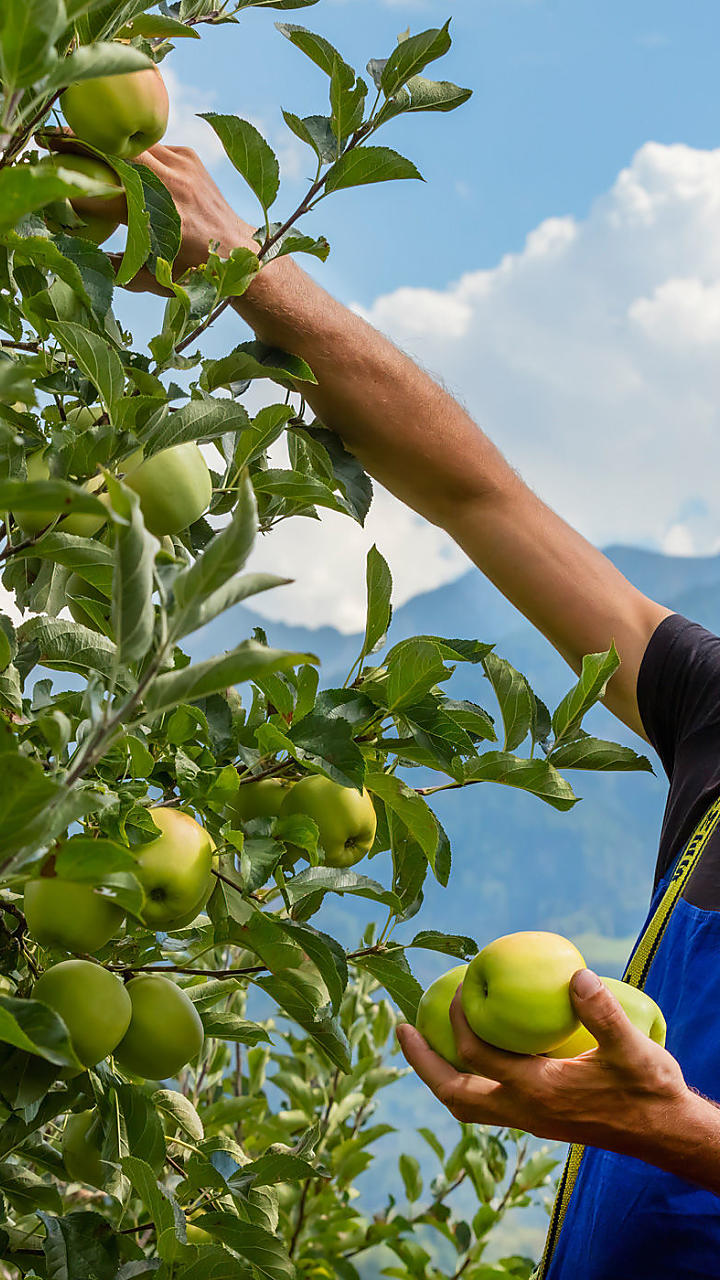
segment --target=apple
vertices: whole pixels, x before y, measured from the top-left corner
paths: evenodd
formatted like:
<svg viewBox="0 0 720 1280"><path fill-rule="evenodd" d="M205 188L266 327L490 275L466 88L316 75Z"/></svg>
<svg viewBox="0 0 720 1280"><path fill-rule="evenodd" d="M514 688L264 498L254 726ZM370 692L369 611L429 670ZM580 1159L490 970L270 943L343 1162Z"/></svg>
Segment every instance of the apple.
<svg viewBox="0 0 720 1280"><path fill-rule="evenodd" d="M320 775L309 775L296 783L285 797L280 812L282 817L303 813L316 823L319 833L319 847L325 866L347 868L359 862L370 850L375 838L377 820L371 797L365 788L361 793L351 787L344 787Z"/></svg>
<svg viewBox="0 0 720 1280"><path fill-rule="evenodd" d="M56 964L40 975L32 990L32 998L40 1001L56 1011L66 1024L75 1053L84 1066L91 1066L112 1053L127 1031L132 1013L131 999L125 986L113 973L89 960L74 959Z"/></svg>
<svg viewBox="0 0 720 1280"><path fill-rule="evenodd" d="M60 523L56 531L91 538L106 522L107 517L103 515L77 512L70 512ZM30 509L16 508L13 513L15 521L25 535L34 536L63 514L51 508L43 509ZM27 479L32 482L45 481L51 477L45 450L38 450L29 455L26 461ZM104 477L100 474L87 481L84 487L91 493L95 493L104 485Z"/></svg>
<svg viewBox="0 0 720 1280"><path fill-rule="evenodd" d="M453 968L435 980L424 993L419 1002L416 1021L416 1028L432 1049L461 1071L462 1063L458 1053L449 1013L450 1007L458 986L463 982L468 965L462 964Z"/></svg>
<svg viewBox="0 0 720 1280"><path fill-rule="evenodd" d="M168 94L160 71L154 66L137 71L82 80L69 86L61 96L60 102L66 121L77 137L100 151L130 160L157 143L163 136L167 127L169 104Z"/></svg>
<svg viewBox="0 0 720 1280"><path fill-rule="evenodd" d="M241 784L229 808L230 819L245 823L257 818L275 817L279 815L281 807L293 784L287 780L275 778L267 778Z"/></svg>
<svg viewBox="0 0 720 1280"><path fill-rule="evenodd" d="M86 609L83 605L82 600L90 600L96 602L100 607L100 614L104 623L102 630L103 634L112 637L112 608L111 601L97 588L83 579L78 574L72 573L68 579L65 590L69 610L75 622L96 631L100 629L95 619Z"/></svg>
<svg viewBox="0 0 720 1280"><path fill-rule="evenodd" d="M42 876L26 882L24 889L24 910L30 934L43 946L59 948L72 952L93 953L103 947L119 930L124 918L124 911L110 899L97 892L91 884L70 881L56 876Z"/></svg>
<svg viewBox="0 0 720 1280"><path fill-rule="evenodd" d="M101 1157L102 1133L99 1114L90 1110L68 1116L62 1138L62 1157L70 1180L87 1184L102 1189L107 1177L107 1171Z"/></svg>
<svg viewBox="0 0 720 1280"><path fill-rule="evenodd" d="M658 1044L665 1045L666 1023L661 1010L652 998L645 992L617 979L603 977L602 981L616 997L634 1026ZM574 1057L597 1047L597 1040L585 1026L580 1024L576 1031L546 1055L555 1058L567 1058Z"/></svg>
<svg viewBox="0 0 720 1280"><path fill-rule="evenodd" d="M209 507L212 496L212 481L205 459L196 443L190 442L169 447L143 461L136 469L128 471L125 483L138 494L146 528L158 537L182 531L199 519Z"/></svg>
<svg viewBox="0 0 720 1280"><path fill-rule="evenodd" d="M543 1054L558 1046L578 1028L579 1021L570 997L569 984L574 972L586 966L582 955L570 941L553 932L528 931L503 936L488 944L469 964L462 988L462 1006L469 1025L478 1037L499 1048L523 1054Z"/></svg>
<svg viewBox="0 0 720 1280"><path fill-rule="evenodd" d="M162 833L157 838L135 850L137 865L135 873L147 896L141 918L155 931L166 931L179 926L194 908L196 916L207 901L213 888L212 864L214 843L208 832L187 813L177 809L160 807L151 811L152 820Z"/></svg>
<svg viewBox="0 0 720 1280"><path fill-rule="evenodd" d="M67 409L65 416L66 423L80 430L86 430L96 425L103 414L102 406L96 405L92 408L82 404L78 404Z"/></svg>
<svg viewBox="0 0 720 1280"><path fill-rule="evenodd" d="M104 195L71 197L69 203L75 214L84 221L84 225L74 225L72 218L66 228L69 235L88 240L98 245L104 242L116 229L120 222L126 215L126 201L121 182L114 170L96 157L77 154L63 153L50 162L53 168L59 167L72 173L76 173L115 189ZM67 211L67 202L59 201L50 205L49 211L56 221L63 225L63 210Z"/></svg>
<svg viewBox="0 0 720 1280"><path fill-rule="evenodd" d="M212 1235L196 1223L189 1220L186 1224L186 1235L187 1243L195 1245L204 1244L210 1244L214 1243Z"/></svg>
<svg viewBox="0 0 720 1280"><path fill-rule="evenodd" d="M167 977L160 974L140 974L130 980L125 988L132 1005L132 1015L128 1029L115 1054L116 1061L124 1070L147 1079L162 1080L174 1077L184 1065L196 1057L202 1048L204 1037L202 1022L192 1002L183 990Z"/></svg>

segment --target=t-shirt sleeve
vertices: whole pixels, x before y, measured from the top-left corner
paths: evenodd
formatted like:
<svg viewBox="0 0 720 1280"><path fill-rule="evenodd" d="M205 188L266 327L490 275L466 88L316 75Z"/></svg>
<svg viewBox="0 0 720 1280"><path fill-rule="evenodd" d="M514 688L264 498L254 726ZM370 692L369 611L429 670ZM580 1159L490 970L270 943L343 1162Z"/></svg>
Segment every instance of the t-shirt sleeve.
<svg viewBox="0 0 720 1280"><path fill-rule="evenodd" d="M650 639L639 670L637 688L638 705L642 721L649 739L661 759L664 768L671 781L683 745L696 736L705 739L716 734L720 743L720 638L699 625L678 614L671 614L661 622Z"/></svg>

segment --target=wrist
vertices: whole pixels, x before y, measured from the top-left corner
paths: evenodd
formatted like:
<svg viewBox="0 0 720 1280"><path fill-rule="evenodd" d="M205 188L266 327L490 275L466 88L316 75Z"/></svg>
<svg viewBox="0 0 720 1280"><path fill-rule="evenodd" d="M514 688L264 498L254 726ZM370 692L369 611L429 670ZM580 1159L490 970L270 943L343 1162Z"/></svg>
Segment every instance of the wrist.
<svg viewBox="0 0 720 1280"><path fill-rule="evenodd" d="M642 1132L637 1133L628 1153L679 1177L720 1194L720 1109L711 1101L687 1087L672 1103L662 1105L653 1115L641 1117L645 1122Z"/></svg>

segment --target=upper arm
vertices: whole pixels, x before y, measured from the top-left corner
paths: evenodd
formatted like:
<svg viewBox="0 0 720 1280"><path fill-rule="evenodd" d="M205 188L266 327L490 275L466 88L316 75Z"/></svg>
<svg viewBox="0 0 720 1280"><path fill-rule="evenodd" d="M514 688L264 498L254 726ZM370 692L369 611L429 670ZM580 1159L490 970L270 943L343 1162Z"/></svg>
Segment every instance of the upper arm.
<svg viewBox="0 0 720 1280"><path fill-rule="evenodd" d="M579 673L584 655L608 650L613 642L621 659L620 667L609 683L603 703L622 721L646 740L637 700L637 678L645 651L655 629L672 611L647 597L630 583L603 554L542 503L516 476L510 484L500 492L459 512L450 530L469 556L511 602L542 632L575 671Z"/></svg>

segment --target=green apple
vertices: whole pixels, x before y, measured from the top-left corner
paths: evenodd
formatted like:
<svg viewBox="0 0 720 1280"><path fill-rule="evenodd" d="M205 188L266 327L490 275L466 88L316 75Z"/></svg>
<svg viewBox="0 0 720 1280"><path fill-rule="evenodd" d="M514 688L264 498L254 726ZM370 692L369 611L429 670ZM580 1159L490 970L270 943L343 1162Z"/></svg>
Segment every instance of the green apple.
<svg viewBox="0 0 720 1280"><path fill-rule="evenodd" d="M12 514L21 531L28 536L34 536L58 518L62 513L55 509L25 509L16 507ZM106 523L106 515L72 512L62 519L57 531L90 538ZM49 464L44 450L39 450L29 455L26 461L27 479L32 482L45 481L50 478ZM104 485L104 478L101 474L93 477L84 484L89 493L95 493Z"/></svg>
<svg viewBox="0 0 720 1280"><path fill-rule="evenodd" d="M26 882L24 889L24 910L30 934L43 946L91 954L103 947L119 930L126 914L113 901L97 892L91 884L70 881L56 876L43 876Z"/></svg>
<svg viewBox="0 0 720 1280"><path fill-rule="evenodd" d="M101 1158L102 1132L99 1114L95 1111L90 1110L68 1116L62 1137L62 1151L63 1161L70 1180L87 1184L101 1189L106 1181L108 1172Z"/></svg>
<svg viewBox="0 0 720 1280"><path fill-rule="evenodd" d="M129 160L156 144L163 136L167 127L169 104L168 94L161 74L156 66L138 71L83 80L69 86L61 96L60 102L66 121L77 137L100 151Z"/></svg>
<svg viewBox="0 0 720 1280"><path fill-rule="evenodd" d="M71 197L69 203L74 214L83 220L83 225L75 225L75 219L69 219L68 234L101 245L115 230L120 222L126 215L126 202L122 185L115 171L96 157L78 154L61 153L48 162L53 167L76 173L112 188L104 195ZM67 202L53 202L49 209L51 216L62 225L64 221L63 209L67 210Z"/></svg>
<svg viewBox="0 0 720 1280"><path fill-rule="evenodd" d="M147 896L141 917L155 931L168 931L177 926L194 908L196 916L207 901L213 888L212 864L214 843L208 832L187 813L176 809L159 807L151 811L152 819L162 835L135 850L137 865L135 873Z"/></svg>
<svg viewBox="0 0 720 1280"><path fill-rule="evenodd" d="M182 531L199 519L209 507L212 496L212 480L205 460L197 444L190 442L169 447L143 461L136 469L128 471L125 483L138 494L146 527L158 537Z"/></svg>
<svg viewBox="0 0 720 1280"><path fill-rule="evenodd" d="M203 1244L210 1244L214 1243L213 1236L194 1221L188 1221L186 1224L186 1237L188 1244L198 1245Z"/></svg>
<svg viewBox="0 0 720 1280"><path fill-rule="evenodd" d="M462 964L453 968L435 980L424 993L419 1002L416 1021L416 1028L432 1049L458 1069L462 1070L462 1063L459 1057L449 1013L450 1007L458 986L463 982L468 965Z"/></svg>
<svg viewBox="0 0 720 1280"><path fill-rule="evenodd" d="M68 608L75 622L96 631L100 630L97 621L84 606L83 602L88 600L97 603L103 623L102 633L112 638L112 605L110 600L97 588L82 578L78 574L72 573L68 579L65 590Z"/></svg>
<svg viewBox="0 0 720 1280"><path fill-rule="evenodd" d="M182 989L168 978L159 974L140 974L129 981L126 989L132 1005L132 1015L128 1029L115 1054L117 1063L128 1072L151 1080L163 1080L172 1078L190 1061L196 1057L202 1048L204 1035L202 1023L193 1003Z"/></svg>
<svg viewBox="0 0 720 1280"><path fill-rule="evenodd" d="M132 1005L127 989L115 975L99 965L87 960L74 959L61 962L46 970L38 979L33 988L32 998L40 1001L56 1011L66 1024L75 1053L84 1066L93 1065L113 1052L127 1031L132 1013Z"/></svg>
<svg viewBox="0 0 720 1280"><path fill-rule="evenodd" d="M526 931L503 936L486 946L469 964L462 988L462 1005L468 1023L478 1037L499 1048L523 1054L542 1054L562 1043L577 1029L579 1022L570 997L569 985L574 972L586 966L582 955L571 942L558 934L539 931Z"/></svg>
<svg viewBox="0 0 720 1280"><path fill-rule="evenodd" d="M230 820L236 820L242 824L257 818L275 817L279 815L281 807L293 784L288 780L273 778L267 778L252 782L242 783L229 807Z"/></svg>
<svg viewBox="0 0 720 1280"><path fill-rule="evenodd" d="M70 425L80 430L86 430L96 425L99 420L103 415L104 409L99 405L90 407L83 404L79 404L71 407L66 410L65 418L68 425Z"/></svg>
<svg viewBox="0 0 720 1280"><path fill-rule="evenodd" d="M634 1026L658 1044L665 1045L666 1025L664 1017L659 1007L647 993L618 979L603 977L602 981L616 997ZM585 1026L580 1024L576 1031L546 1055L555 1058L567 1058L574 1057L597 1047L597 1040Z"/></svg>
<svg viewBox="0 0 720 1280"><path fill-rule="evenodd" d="M372 847L375 837L377 821L371 797L365 788L361 793L350 787L344 787L320 775L309 775L296 783L285 797L280 812L282 817L303 813L313 820L318 828L321 859L327 866L341 868L351 867L362 859Z"/></svg>

